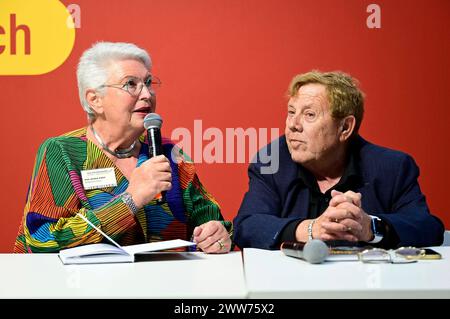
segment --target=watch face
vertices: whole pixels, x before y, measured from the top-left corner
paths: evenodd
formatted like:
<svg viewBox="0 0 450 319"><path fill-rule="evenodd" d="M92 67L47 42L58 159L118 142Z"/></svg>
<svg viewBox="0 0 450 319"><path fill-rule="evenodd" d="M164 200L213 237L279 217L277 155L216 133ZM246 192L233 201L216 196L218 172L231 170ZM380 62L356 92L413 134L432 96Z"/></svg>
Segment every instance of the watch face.
<svg viewBox="0 0 450 319"><path fill-rule="evenodd" d="M385 232L384 229L385 231L384 225L381 219L372 217L372 230L374 234L374 235L378 235L383 236Z"/></svg>

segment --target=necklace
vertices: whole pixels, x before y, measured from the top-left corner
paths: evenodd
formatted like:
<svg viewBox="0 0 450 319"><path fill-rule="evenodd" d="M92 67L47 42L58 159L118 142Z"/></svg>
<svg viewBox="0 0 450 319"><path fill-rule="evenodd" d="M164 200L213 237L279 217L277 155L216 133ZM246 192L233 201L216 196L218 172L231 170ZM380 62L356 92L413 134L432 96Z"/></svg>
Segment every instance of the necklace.
<svg viewBox="0 0 450 319"><path fill-rule="evenodd" d="M131 157L137 141L135 140L129 148L123 149L117 149L114 151L110 150L104 143L100 137L94 129L92 125L90 127L94 136L98 142L102 147L102 148L110 154L116 157L121 159L123 158L127 158Z"/></svg>

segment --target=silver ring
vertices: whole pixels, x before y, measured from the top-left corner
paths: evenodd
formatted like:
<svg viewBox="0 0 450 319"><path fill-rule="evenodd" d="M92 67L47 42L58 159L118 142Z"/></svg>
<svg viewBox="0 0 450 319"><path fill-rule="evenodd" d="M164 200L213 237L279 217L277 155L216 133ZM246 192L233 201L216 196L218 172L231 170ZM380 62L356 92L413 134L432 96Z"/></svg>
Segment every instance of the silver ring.
<svg viewBox="0 0 450 319"><path fill-rule="evenodd" d="M219 243L220 250L223 250L225 247L224 243L219 239L220 240L217 240L218 245Z"/></svg>

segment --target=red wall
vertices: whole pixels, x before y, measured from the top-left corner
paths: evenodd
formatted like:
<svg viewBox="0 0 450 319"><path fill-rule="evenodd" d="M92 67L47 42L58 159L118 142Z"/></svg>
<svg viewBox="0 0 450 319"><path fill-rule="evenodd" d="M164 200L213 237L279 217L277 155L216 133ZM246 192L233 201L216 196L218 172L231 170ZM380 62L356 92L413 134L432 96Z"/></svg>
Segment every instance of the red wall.
<svg viewBox="0 0 450 319"><path fill-rule="evenodd" d="M75 68L80 54L94 42L101 40L133 42L147 49L154 60L154 73L162 79L163 87L159 94L157 111L164 117L166 134L178 127L193 128L194 119L203 119L203 127L232 128L264 128L279 127L283 131L286 105L285 92L292 75L313 69L345 71L358 78L367 96L365 118L360 133L372 142L411 153L421 168L420 183L432 210L450 228L447 193L450 171L446 165L449 146L448 128L450 115L448 98L450 66L450 0L412 1L317 0L184 0L118 1L104 0L88 1L61 1L66 5L76 2L81 8L81 27L77 32L74 49L64 64L49 74L37 76L0 76L1 134L0 196L1 212L0 252L11 252L21 217L28 183L37 147L44 139L86 125L86 118L79 103L76 85ZM235 215L247 186L246 164L203 164L197 165L201 180L222 206L225 217L231 220ZM366 8L371 2L381 6L381 29L368 29Z"/></svg>

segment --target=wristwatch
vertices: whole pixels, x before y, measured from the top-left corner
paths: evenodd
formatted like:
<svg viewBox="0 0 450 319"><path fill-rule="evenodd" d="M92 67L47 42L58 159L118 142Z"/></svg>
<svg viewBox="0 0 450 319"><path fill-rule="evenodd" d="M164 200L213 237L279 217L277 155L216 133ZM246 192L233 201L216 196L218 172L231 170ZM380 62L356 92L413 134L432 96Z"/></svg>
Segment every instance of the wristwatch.
<svg viewBox="0 0 450 319"><path fill-rule="evenodd" d="M383 238L385 234L385 228L386 230L384 223L379 217L371 215L369 215L371 218L371 229L374 236L373 240L367 242L370 243L379 243Z"/></svg>
<svg viewBox="0 0 450 319"><path fill-rule="evenodd" d="M125 192L120 195L121 200L127 205L131 212L135 215L138 211L139 210L134 201L130 193L126 192Z"/></svg>

